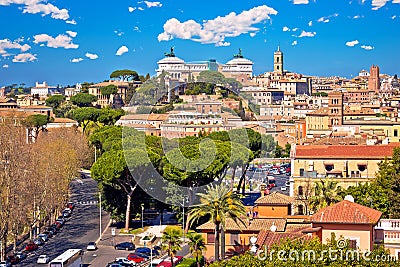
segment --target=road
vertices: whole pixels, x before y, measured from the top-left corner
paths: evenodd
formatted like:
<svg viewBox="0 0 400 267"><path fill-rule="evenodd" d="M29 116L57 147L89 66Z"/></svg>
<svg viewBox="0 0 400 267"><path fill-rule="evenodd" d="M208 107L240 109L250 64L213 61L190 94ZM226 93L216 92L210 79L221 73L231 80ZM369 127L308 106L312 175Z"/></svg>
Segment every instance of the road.
<svg viewBox="0 0 400 267"><path fill-rule="evenodd" d="M76 205L71 216L62 228L61 231L47 241L44 245L39 247L36 251L28 253L28 257L16 266L39 266L36 262L39 255L44 254L48 254L51 260L62 253L66 250L72 248L76 248L85 249L88 242L97 240L99 236L99 215L97 182L90 178L78 179L71 182L71 199ZM109 216L103 210L102 215L102 230L106 227L109 221ZM86 259L86 255L84 255L84 261L86 260L90 261L92 259Z"/></svg>

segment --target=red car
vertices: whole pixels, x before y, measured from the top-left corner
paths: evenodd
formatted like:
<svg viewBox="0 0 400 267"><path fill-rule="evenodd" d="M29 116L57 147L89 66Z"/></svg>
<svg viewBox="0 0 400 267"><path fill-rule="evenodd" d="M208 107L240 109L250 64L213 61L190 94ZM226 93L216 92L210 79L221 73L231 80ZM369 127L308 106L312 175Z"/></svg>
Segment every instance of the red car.
<svg viewBox="0 0 400 267"><path fill-rule="evenodd" d="M130 253L127 257L128 260L133 261L137 263L140 263L146 260L145 258L141 257L134 253Z"/></svg>
<svg viewBox="0 0 400 267"><path fill-rule="evenodd" d="M33 251L37 249L38 248L38 244L37 246L34 242L30 242L26 245L25 250L28 251Z"/></svg>

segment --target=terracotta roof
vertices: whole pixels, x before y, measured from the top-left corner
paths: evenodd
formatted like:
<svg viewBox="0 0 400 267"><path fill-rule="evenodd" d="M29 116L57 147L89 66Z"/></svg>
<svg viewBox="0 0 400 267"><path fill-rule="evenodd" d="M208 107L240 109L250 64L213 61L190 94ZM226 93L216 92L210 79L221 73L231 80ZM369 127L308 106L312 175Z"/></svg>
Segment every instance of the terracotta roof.
<svg viewBox="0 0 400 267"><path fill-rule="evenodd" d="M285 205L293 203L294 199L288 196L275 191L275 192L272 193L259 198L255 201L255 204L262 205L272 205L276 204L281 205Z"/></svg>
<svg viewBox="0 0 400 267"><path fill-rule="evenodd" d="M370 108L368 108L364 107L360 109L356 110L350 109L350 107L346 106L344 110L344 114L345 116L354 115L367 115L374 116L377 114Z"/></svg>
<svg viewBox="0 0 400 267"><path fill-rule="evenodd" d="M54 118L53 124L54 123L77 123L77 121L67 118Z"/></svg>
<svg viewBox="0 0 400 267"><path fill-rule="evenodd" d="M168 117L169 114L129 114L131 115L126 115L121 117L120 120L140 120L147 121L145 120L152 121L165 121Z"/></svg>
<svg viewBox="0 0 400 267"><path fill-rule="evenodd" d="M244 221L246 225L243 225L241 222L235 223L236 222L232 219L228 218L225 223L226 230L237 231L241 231L247 229L249 223L249 219L244 219ZM198 230L214 230L215 228L215 226L213 222L211 221L209 221L197 227Z"/></svg>
<svg viewBox="0 0 400 267"><path fill-rule="evenodd" d="M314 223L336 223L359 224L376 224L379 220L382 214L380 211L367 207L361 205L347 200L345 200L330 206L329 206L320 210L311 217L311 221Z"/></svg>
<svg viewBox="0 0 400 267"><path fill-rule="evenodd" d="M265 246L269 248L273 245L278 245L288 239L293 240L291 241L301 239L305 241L311 240L313 237L310 235L304 234L299 232L297 233L284 233L274 232L263 230L258 234L256 243L260 248Z"/></svg>
<svg viewBox="0 0 400 267"><path fill-rule="evenodd" d="M233 220L228 218L226 221L226 231L249 231L258 232L265 229L269 229L274 224L277 228L277 232L281 232L285 231L286 222L286 218L256 218L250 221L248 218L244 219L245 225L239 222L236 224ZM197 227L197 230L214 230L215 226L213 222L209 221Z"/></svg>
<svg viewBox="0 0 400 267"><path fill-rule="evenodd" d="M394 147L400 147L400 143L391 143L387 145L342 145L307 145L296 146L295 154L295 158L298 159L302 158L305 159L324 159L328 158L333 159L348 159L352 158L375 159L383 159L386 157L391 158Z"/></svg>
<svg viewBox="0 0 400 267"><path fill-rule="evenodd" d="M267 229L270 229L272 225L275 225L277 228L276 232L284 232L285 230L286 223L286 219L282 218L254 218L251 223L247 230L259 231Z"/></svg>
<svg viewBox="0 0 400 267"><path fill-rule="evenodd" d="M129 86L129 83L128 82L120 81L106 81L108 82L103 82L92 85L89 87L101 87L110 85L121 86Z"/></svg>

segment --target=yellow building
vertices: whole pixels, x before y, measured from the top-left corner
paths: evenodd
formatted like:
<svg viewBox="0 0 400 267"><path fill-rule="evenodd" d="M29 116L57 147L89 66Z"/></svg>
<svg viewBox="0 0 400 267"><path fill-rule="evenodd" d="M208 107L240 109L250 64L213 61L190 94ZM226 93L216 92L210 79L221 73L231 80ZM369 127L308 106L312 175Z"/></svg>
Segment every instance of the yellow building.
<svg viewBox="0 0 400 267"><path fill-rule="evenodd" d="M298 199L308 199L312 192L315 182L328 178L338 182L338 186L345 188L369 181L373 178L378 170L378 163L386 158L391 158L393 149L400 146L400 143L393 143L386 145L327 145L294 146L292 152L291 158L292 178L292 184L290 188L290 195Z"/></svg>

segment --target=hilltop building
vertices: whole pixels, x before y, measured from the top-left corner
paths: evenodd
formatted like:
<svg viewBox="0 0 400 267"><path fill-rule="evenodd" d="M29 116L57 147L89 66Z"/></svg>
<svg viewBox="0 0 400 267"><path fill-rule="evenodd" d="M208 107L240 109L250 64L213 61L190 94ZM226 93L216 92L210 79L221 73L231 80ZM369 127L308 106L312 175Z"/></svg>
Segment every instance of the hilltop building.
<svg viewBox="0 0 400 267"><path fill-rule="evenodd" d="M368 79L368 89L377 93L379 92L380 88L380 82L379 67L374 65L372 65L370 69L370 75Z"/></svg>
<svg viewBox="0 0 400 267"><path fill-rule="evenodd" d="M57 92L58 92L57 88L53 86L49 86L45 81L42 83L36 82L36 84L35 86L31 88L31 95L33 96L37 95L40 97L44 97L48 95L52 95Z"/></svg>

